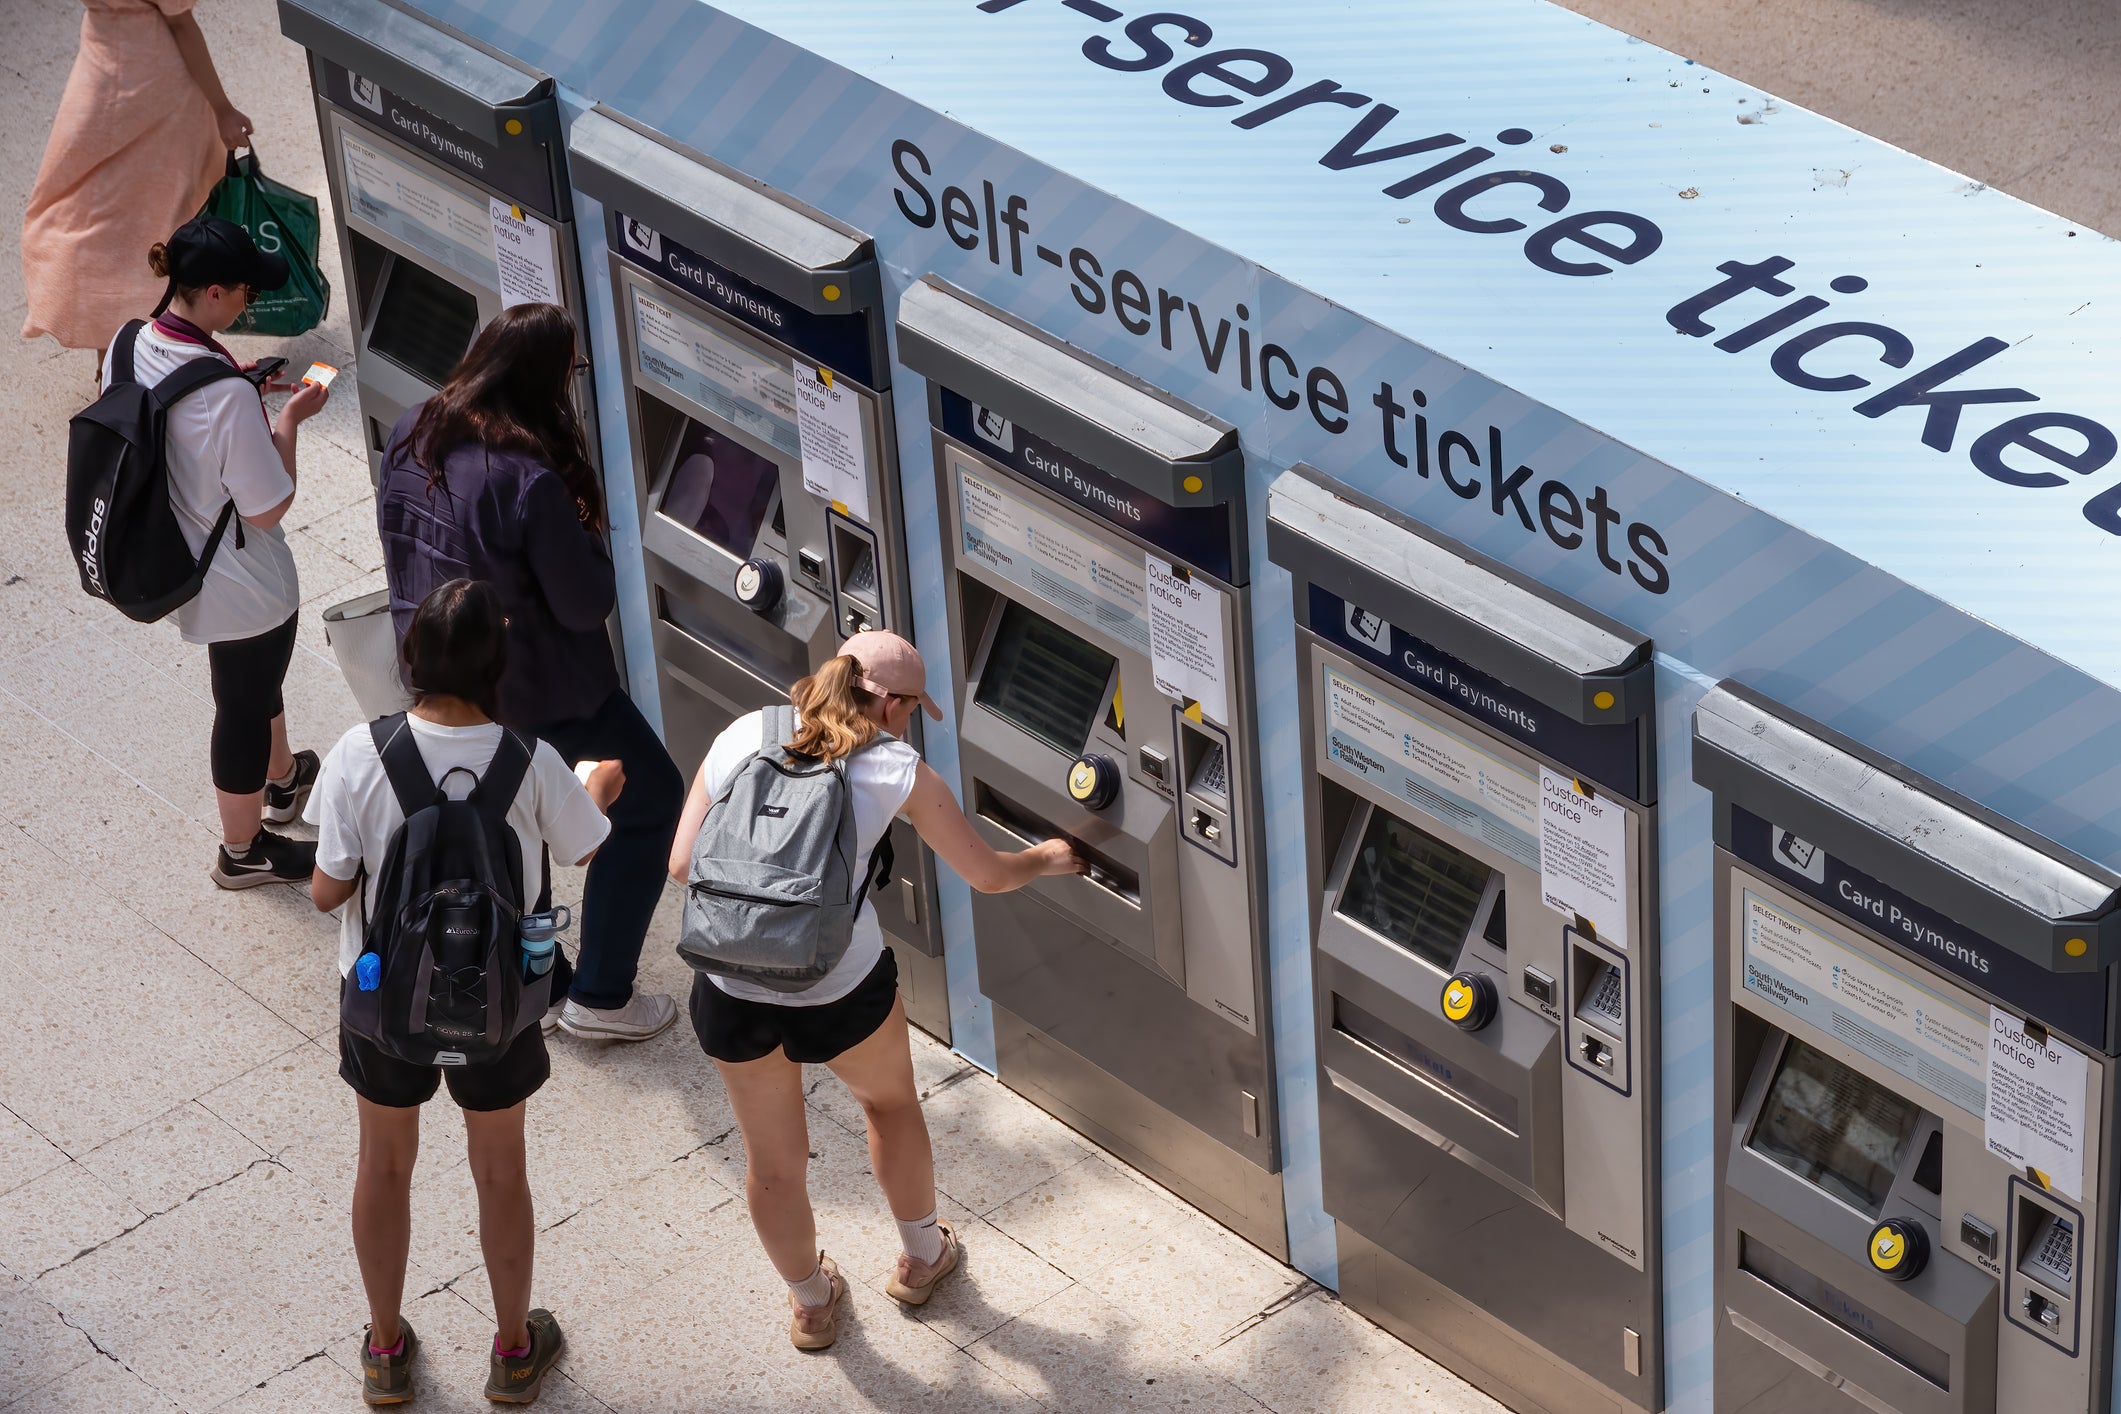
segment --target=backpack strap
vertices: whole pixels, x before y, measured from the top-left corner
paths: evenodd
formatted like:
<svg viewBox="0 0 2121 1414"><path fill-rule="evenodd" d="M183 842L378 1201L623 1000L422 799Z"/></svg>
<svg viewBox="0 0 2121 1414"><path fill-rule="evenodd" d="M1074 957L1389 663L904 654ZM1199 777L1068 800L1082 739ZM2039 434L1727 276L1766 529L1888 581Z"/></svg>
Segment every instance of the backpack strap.
<svg viewBox="0 0 2121 1414"><path fill-rule="evenodd" d="M112 348L110 369L112 386L120 383L131 383L136 381L134 355L137 338L146 321L136 319L126 322Z"/></svg>
<svg viewBox="0 0 2121 1414"><path fill-rule="evenodd" d="M895 861L895 851L890 828L889 824L870 855L869 865L855 899L855 915L858 916L863 902L873 889L881 889L891 882Z"/></svg>
<svg viewBox="0 0 2121 1414"><path fill-rule="evenodd" d="M402 813L408 818L434 802L438 789L421 755L405 714L401 713L376 719L370 723L371 736Z"/></svg>
<svg viewBox="0 0 2121 1414"><path fill-rule="evenodd" d="M532 763L532 749L514 731L504 728L502 738L492 759L469 798L490 825L503 825Z"/></svg>
<svg viewBox="0 0 2121 1414"><path fill-rule="evenodd" d="M208 385L228 379L246 379L244 372L216 356L191 357L153 387L152 395L166 409L190 394Z"/></svg>

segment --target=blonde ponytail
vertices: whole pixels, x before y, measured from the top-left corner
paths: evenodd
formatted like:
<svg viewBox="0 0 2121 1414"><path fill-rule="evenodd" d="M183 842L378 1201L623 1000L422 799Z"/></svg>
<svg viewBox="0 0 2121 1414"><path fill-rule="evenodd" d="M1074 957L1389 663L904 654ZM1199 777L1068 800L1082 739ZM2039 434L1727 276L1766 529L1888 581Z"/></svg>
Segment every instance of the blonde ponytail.
<svg viewBox="0 0 2121 1414"><path fill-rule="evenodd" d="M830 762L850 755L869 744L881 730L867 712L875 697L855 684L863 669L855 658L842 654L795 684L789 696L799 718L797 733L786 745L789 750Z"/></svg>

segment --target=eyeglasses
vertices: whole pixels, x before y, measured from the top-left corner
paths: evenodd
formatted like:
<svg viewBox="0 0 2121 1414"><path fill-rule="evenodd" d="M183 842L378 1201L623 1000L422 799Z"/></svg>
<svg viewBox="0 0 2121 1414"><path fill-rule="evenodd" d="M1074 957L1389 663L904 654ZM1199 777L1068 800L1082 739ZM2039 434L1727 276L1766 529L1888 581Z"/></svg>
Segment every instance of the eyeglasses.
<svg viewBox="0 0 2121 1414"><path fill-rule="evenodd" d="M258 299L260 292L256 286L248 283L240 283L232 287L243 295L246 304L254 303Z"/></svg>
<svg viewBox="0 0 2121 1414"><path fill-rule="evenodd" d="M578 356L571 366L571 371L575 376L588 372L591 367L590 361L585 357Z"/></svg>

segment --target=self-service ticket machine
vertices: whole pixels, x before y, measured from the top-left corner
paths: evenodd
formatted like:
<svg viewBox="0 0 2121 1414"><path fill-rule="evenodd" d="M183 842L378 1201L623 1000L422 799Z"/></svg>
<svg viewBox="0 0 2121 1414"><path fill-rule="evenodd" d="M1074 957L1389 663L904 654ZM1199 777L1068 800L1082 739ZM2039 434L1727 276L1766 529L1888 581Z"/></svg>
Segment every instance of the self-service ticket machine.
<svg viewBox="0 0 2121 1414"><path fill-rule="evenodd" d="M2115 1278L2115 1066L2121 875L2062 850L1900 766L1729 682L1704 697L1694 717L1693 776L1714 793L1717 1027L1715 1407L1755 1414L2087 1414L2111 1409Z"/></svg>
<svg viewBox="0 0 2121 1414"><path fill-rule="evenodd" d="M665 733L679 768L691 774L715 737L734 717L786 698L792 684L835 656L844 638L872 627L912 635L882 286L873 244L862 232L600 108L572 124L569 165L582 192L604 203ZM893 824L893 881L869 896L897 957L910 1017L945 1039L950 1027L931 855L908 823Z"/></svg>
<svg viewBox="0 0 2121 1414"><path fill-rule="evenodd" d="M554 81L446 26L388 0L279 0L282 31L308 50L333 206L340 228L366 445L376 478L391 428L403 413L436 391L485 324L509 304L555 302L582 319L581 289ZM597 445L589 376L583 371L575 389L592 457Z"/></svg>
<svg viewBox="0 0 2121 1414"><path fill-rule="evenodd" d="M1243 469L1236 430L931 276L915 283L900 302L899 356L929 380L964 804L980 830L999 848L1065 835L1090 871L973 899L981 987L992 1001L1000 1079L1267 1250L1286 1253L1263 976L1261 833L1250 665L1250 606Z"/></svg>
<svg viewBox="0 0 2121 1414"><path fill-rule="evenodd" d="M1301 465L1276 478L1268 502L1269 557L1292 575L1301 700L1325 1209L1336 1218L1342 1299L1521 1412L1647 1411L1661 1408L1656 891L1653 661L1648 640Z"/></svg>

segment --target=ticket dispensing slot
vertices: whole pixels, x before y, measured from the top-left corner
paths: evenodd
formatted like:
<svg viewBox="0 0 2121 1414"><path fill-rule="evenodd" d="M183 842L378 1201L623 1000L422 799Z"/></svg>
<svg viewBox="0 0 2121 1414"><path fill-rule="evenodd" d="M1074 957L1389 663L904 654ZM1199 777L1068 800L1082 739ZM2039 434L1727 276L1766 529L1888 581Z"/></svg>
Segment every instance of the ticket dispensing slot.
<svg viewBox="0 0 2121 1414"><path fill-rule="evenodd" d="M843 223L599 106L569 130L570 166L582 191L602 202L620 339L666 741L688 775L723 728L737 716L786 698L791 685L833 658L846 637L873 628L913 637L880 277L871 240ZM903 820L893 825L894 882L868 896L896 956L911 1019L947 1037L948 1008L934 898L933 857Z"/></svg>
<svg viewBox="0 0 2121 1414"><path fill-rule="evenodd" d="M308 50L333 211L339 224L357 358L356 381L373 475L378 476L390 433L400 417L439 388L485 323L509 305L535 300L562 304L581 322L583 305L561 123L552 79L431 18L389 0L279 0L282 31ZM577 374L574 392L592 459L598 447L591 382L586 371Z"/></svg>
<svg viewBox="0 0 2121 1414"><path fill-rule="evenodd" d="M2114 959L2121 954L2121 877L2033 835L1890 760L1729 682L1703 697L1694 717L1694 777L1715 794L1717 1168L1716 1405L1768 1414L1987 1414L1997 1410L2109 1411L2113 1310Z"/></svg>
<svg viewBox="0 0 2121 1414"><path fill-rule="evenodd" d="M1661 1406L1655 995L1653 673L1648 641L1301 465L1275 479L1268 505L1269 555L1291 572L1301 684L1325 1208L1336 1218L1343 1297L1359 1310L1522 1410L1655 1410Z"/></svg>
<svg viewBox="0 0 2121 1414"><path fill-rule="evenodd" d="M1265 1005L1261 833L1250 666L1250 599L1242 459L1234 429L930 276L910 287L900 306L899 356L926 379L948 570L945 579L963 794L977 826L999 848L1057 834L1074 841L1090 872L1035 881L1021 892L973 897L980 986L992 1002L1000 1078L1270 1251L1286 1251Z"/></svg>

